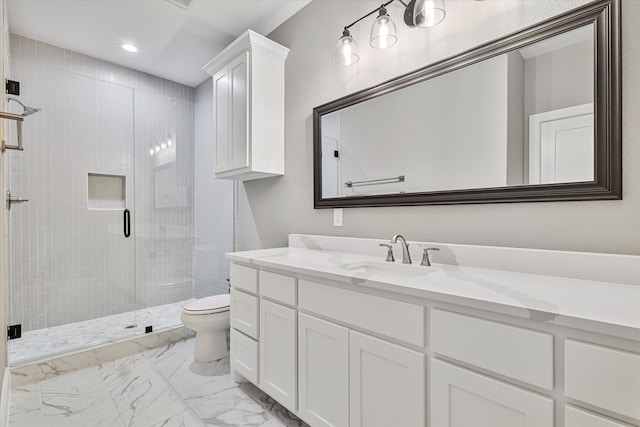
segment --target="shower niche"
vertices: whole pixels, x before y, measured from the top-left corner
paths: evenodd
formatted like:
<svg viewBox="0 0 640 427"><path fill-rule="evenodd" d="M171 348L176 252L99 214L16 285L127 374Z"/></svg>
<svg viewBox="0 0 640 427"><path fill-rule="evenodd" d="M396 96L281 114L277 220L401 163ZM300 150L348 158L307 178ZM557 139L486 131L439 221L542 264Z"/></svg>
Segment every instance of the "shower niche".
<svg viewBox="0 0 640 427"><path fill-rule="evenodd" d="M88 173L88 192L87 207L91 210L123 210L126 206L126 176L120 175L108 175L104 174Z"/></svg>

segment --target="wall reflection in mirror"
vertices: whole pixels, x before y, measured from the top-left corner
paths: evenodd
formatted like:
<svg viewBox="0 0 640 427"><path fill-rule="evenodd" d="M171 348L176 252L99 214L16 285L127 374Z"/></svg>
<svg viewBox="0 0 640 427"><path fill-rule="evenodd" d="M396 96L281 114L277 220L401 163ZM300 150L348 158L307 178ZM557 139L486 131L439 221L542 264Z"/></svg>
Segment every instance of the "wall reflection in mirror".
<svg viewBox="0 0 640 427"><path fill-rule="evenodd" d="M366 195L426 192L594 181L594 25L589 24L511 51L323 115L321 119L322 173L322 198L348 197Z"/></svg>

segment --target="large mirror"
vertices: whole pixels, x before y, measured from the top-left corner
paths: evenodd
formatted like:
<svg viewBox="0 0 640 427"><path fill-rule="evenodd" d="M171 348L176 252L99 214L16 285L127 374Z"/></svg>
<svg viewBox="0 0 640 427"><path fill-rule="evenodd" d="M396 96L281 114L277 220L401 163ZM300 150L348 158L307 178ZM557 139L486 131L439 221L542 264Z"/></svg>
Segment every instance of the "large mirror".
<svg viewBox="0 0 640 427"><path fill-rule="evenodd" d="M581 8L412 73L321 106L314 109L314 148L315 208L338 207L569 200L620 199L621 195L619 4L615 1L601 1Z"/></svg>

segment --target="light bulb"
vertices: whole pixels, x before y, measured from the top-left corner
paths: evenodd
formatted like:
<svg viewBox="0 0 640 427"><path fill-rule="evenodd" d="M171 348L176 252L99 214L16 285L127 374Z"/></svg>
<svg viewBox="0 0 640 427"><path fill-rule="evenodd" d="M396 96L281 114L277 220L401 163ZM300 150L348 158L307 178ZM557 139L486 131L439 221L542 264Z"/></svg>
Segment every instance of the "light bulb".
<svg viewBox="0 0 640 427"><path fill-rule="evenodd" d="M165 150L167 147L167 145L164 141L161 145L162 150Z"/></svg>
<svg viewBox="0 0 640 427"><path fill-rule="evenodd" d="M336 46L335 61L339 64L345 65L347 66L352 64L358 62L359 58L358 51L359 53L358 45L356 41L352 37L347 29L344 29L342 37L338 41Z"/></svg>
<svg viewBox="0 0 640 427"><path fill-rule="evenodd" d="M154 148L156 153L158 153L159 152L161 148L160 149L160 145L156 144Z"/></svg>
<svg viewBox="0 0 640 427"><path fill-rule="evenodd" d="M167 140L167 146L172 146L173 144L171 137L170 136Z"/></svg>
<svg viewBox="0 0 640 427"><path fill-rule="evenodd" d="M381 7L379 11L379 15L376 19L371 29L370 39L370 43L373 48L384 49L395 45L397 41L396 28L395 24L388 14L385 8Z"/></svg>
<svg viewBox="0 0 640 427"><path fill-rule="evenodd" d="M151 156L153 156L155 152L155 151L154 147L150 147L149 150L150 157Z"/></svg>
<svg viewBox="0 0 640 427"><path fill-rule="evenodd" d="M445 16L445 9L444 0L416 0L413 12L413 21L415 26L425 28L435 26L443 20Z"/></svg>

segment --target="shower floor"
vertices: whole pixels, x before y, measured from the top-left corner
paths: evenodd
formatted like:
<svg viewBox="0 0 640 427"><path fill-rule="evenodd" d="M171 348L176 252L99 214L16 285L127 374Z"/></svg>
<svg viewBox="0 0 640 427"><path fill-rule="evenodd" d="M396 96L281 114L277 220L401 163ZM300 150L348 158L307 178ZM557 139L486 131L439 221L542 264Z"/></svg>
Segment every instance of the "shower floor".
<svg viewBox="0 0 640 427"><path fill-rule="evenodd" d="M194 299L190 299L170 304L162 305L85 321L25 332L22 337L9 342L9 364L13 366L74 351L101 344L144 334L146 326L153 326L153 332L181 324L180 315L185 304Z"/></svg>

